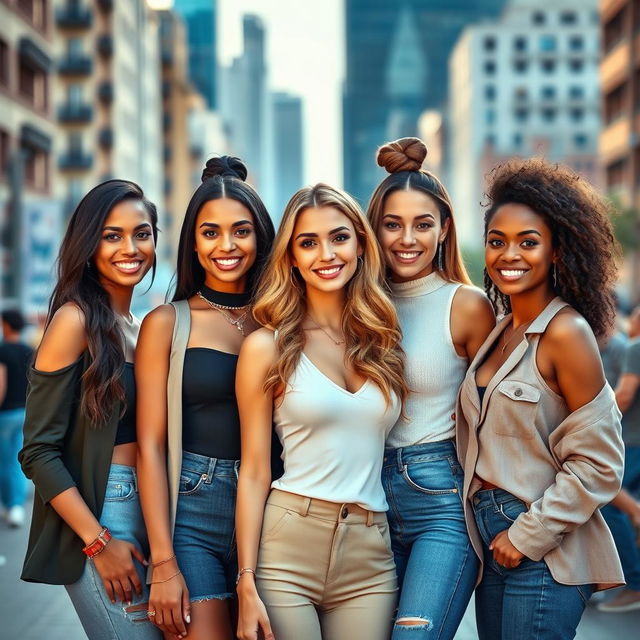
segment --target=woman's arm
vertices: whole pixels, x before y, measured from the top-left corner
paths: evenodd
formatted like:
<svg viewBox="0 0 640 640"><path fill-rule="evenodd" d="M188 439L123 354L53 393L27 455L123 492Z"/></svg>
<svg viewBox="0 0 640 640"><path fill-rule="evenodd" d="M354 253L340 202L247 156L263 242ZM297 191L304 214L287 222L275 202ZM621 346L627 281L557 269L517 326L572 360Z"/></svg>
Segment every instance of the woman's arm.
<svg viewBox="0 0 640 640"><path fill-rule="evenodd" d="M459 287L454 296L451 314L451 334L457 353L471 363L479 349L495 326L495 315L492 307L486 295L477 288L463 285Z"/></svg>
<svg viewBox="0 0 640 640"><path fill-rule="evenodd" d="M175 320L175 312L171 305L163 305L146 316L142 324L138 339L135 358L136 394L136 414L138 453L137 465L140 499L149 540L152 562L161 564L153 570L149 606L149 611L156 611L153 622L163 630L181 637L187 633L185 623L190 621L189 594L174 555L169 513L169 497L167 471L167 385L172 336Z"/></svg>
<svg viewBox="0 0 640 640"><path fill-rule="evenodd" d="M236 379L236 391L241 423L241 463L238 486L236 512L236 524L239 570L247 569L256 570L258 551L265 504L271 481L270 455L273 407L273 393L263 391L268 372L277 357L273 332L266 329L259 329L250 335L244 342L239 356ZM273 638L266 610L257 593L254 573L246 572L241 575L237 587L239 606L238 637L242 640L257 640L259 626L266 640Z"/></svg>
<svg viewBox="0 0 640 640"><path fill-rule="evenodd" d="M54 406L54 413L43 421L32 420L30 415L39 413L35 404L51 402L51 395L47 398L30 393L27 400L24 446L20 454L21 463L26 475L32 478L42 499L49 502L58 514L81 539L86 546L95 540L103 528L80 494L62 459L62 448L72 419L71 410L73 403L70 398L75 392L74 388L60 390L67 399L64 410ZM38 351L35 366L38 372L55 374L75 363L87 347L83 313L74 304L66 304L57 311L48 327ZM141 562L145 562L143 555L133 544L113 538L93 561L100 575L109 598L114 602L116 598L129 603L132 599L132 586L140 595L141 585L133 563L132 554ZM75 379L66 376L66 380L74 383Z"/></svg>

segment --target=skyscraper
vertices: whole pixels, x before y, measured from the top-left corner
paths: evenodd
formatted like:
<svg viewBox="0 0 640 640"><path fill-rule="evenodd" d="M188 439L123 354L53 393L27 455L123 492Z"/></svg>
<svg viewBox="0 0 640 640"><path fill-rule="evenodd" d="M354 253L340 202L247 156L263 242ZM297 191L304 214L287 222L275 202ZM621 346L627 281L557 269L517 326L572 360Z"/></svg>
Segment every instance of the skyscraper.
<svg viewBox="0 0 640 640"><path fill-rule="evenodd" d="M462 29L468 24L497 16L506 0L484 0L480 3L473 0L401 0L395 3L384 0L346 0L346 74L343 100L344 178L345 188L363 203L367 201L381 174L375 167L375 149L390 137L417 134L417 118L425 109L441 108L446 101L448 80L447 61L452 48Z"/></svg>
<svg viewBox="0 0 640 640"><path fill-rule="evenodd" d="M204 97L209 108L214 110L217 106L217 66L216 43L216 0L175 0L174 9L183 19L186 25L189 54L188 55L188 67L189 79Z"/></svg>

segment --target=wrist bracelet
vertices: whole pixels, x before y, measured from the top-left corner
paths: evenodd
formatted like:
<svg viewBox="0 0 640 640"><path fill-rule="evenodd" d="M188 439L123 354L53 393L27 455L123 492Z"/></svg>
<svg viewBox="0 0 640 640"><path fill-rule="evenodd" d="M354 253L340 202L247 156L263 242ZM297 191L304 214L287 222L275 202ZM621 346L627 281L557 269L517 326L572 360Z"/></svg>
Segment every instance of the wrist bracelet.
<svg viewBox="0 0 640 640"><path fill-rule="evenodd" d="M151 567L155 568L162 565L167 563L176 558L175 552L174 554L167 558L163 560L156 562L152 562Z"/></svg>
<svg viewBox="0 0 640 640"><path fill-rule="evenodd" d="M92 558L103 551L112 538L112 536L108 528L103 526L102 529L95 540L85 546L82 550L88 558Z"/></svg>
<svg viewBox="0 0 640 640"><path fill-rule="evenodd" d="M180 570L177 571L177 572L172 575L168 578L163 580L151 581L150 584L156 584L168 582L168 581L181 574Z"/></svg>
<svg viewBox="0 0 640 640"><path fill-rule="evenodd" d="M237 586L242 576L243 575L247 573L253 574L255 579L255 571L251 568L246 567L240 570L237 575L236 580L236 586Z"/></svg>

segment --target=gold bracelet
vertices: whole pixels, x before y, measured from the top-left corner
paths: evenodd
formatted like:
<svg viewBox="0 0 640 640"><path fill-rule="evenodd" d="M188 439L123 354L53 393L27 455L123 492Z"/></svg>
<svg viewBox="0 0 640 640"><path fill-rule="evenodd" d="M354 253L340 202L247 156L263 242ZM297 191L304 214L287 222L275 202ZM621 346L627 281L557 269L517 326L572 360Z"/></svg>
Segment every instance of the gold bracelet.
<svg viewBox="0 0 640 640"><path fill-rule="evenodd" d="M172 575L168 578L164 580L153 581L149 584L155 584L164 583L169 581L175 577L181 574L181 571L179 570L174 574Z"/></svg>
<svg viewBox="0 0 640 640"><path fill-rule="evenodd" d="M255 571L251 568L247 567L240 570L237 575L236 580L236 587L239 583L240 579L244 574L248 573L253 574L255 579Z"/></svg>
<svg viewBox="0 0 640 640"><path fill-rule="evenodd" d="M167 563L176 558L175 552L174 554L167 558L161 561L157 562L152 562L151 567L155 568L162 565Z"/></svg>

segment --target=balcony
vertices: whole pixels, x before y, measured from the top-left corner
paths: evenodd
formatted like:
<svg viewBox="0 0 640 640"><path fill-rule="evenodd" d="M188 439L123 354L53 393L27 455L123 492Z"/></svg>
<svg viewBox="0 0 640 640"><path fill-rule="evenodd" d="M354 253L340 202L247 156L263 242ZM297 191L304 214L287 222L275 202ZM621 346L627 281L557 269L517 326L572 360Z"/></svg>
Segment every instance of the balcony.
<svg viewBox="0 0 640 640"><path fill-rule="evenodd" d="M113 39L111 34L104 34L99 36L96 43L97 50L100 55L106 58L110 58L113 54Z"/></svg>
<svg viewBox="0 0 640 640"><path fill-rule="evenodd" d="M73 104L67 103L62 105L58 109L58 121L64 123L87 123L91 121L93 117L93 110L91 105L85 104Z"/></svg>
<svg viewBox="0 0 640 640"><path fill-rule="evenodd" d="M93 65L92 59L86 55L72 55L61 59L58 66L58 70L61 75L69 76L76 75L89 75L92 73Z"/></svg>
<svg viewBox="0 0 640 640"><path fill-rule="evenodd" d="M100 130L98 137L98 142L100 146L106 149L113 147L113 131L111 127L105 127Z"/></svg>
<svg viewBox="0 0 640 640"><path fill-rule="evenodd" d="M91 10L82 6L77 2L69 2L64 6L58 8L56 12L56 23L58 27L72 29L87 29L91 27L93 18Z"/></svg>
<svg viewBox="0 0 640 640"><path fill-rule="evenodd" d="M58 166L61 171L83 170L90 169L93 163L93 159L92 155L83 152L79 150L70 150L63 154L59 157Z"/></svg>
<svg viewBox="0 0 640 640"><path fill-rule="evenodd" d="M104 104L110 104L113 100L114 94L113 83L110 81L103 81L98 87L97 91L97 95L100 101Z"/></svg>

